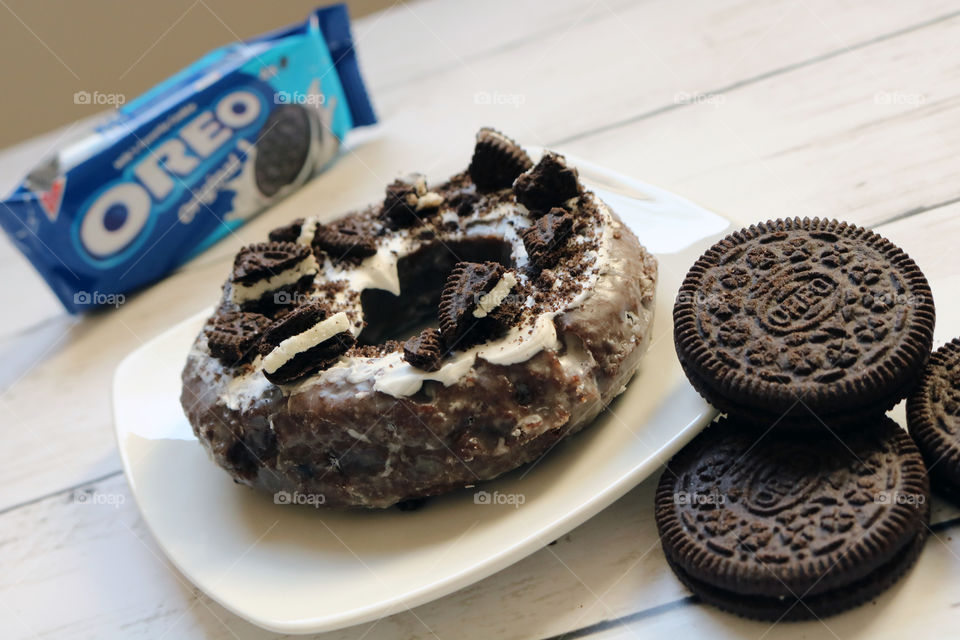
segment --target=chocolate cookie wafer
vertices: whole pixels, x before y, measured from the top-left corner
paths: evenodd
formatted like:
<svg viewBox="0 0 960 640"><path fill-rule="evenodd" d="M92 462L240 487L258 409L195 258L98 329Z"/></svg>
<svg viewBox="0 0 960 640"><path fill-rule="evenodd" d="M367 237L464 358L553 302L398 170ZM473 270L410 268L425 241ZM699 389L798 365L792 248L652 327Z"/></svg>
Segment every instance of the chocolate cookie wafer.
<svg viewBox="0 0 960 640"><path fill-rule="evenodd" d="M256 351L255 347L259 341L262 334L272 323L268 317L257 313L235 312L226 312L215 316L205 330L209 350L212 355L227 366L233 366L247 362Z"/></svg>
<svg viewBox="0 0 960 640"><path fill-rule="evenodd" d="M517 178L513 186L517 201L524 205L535 218L546 213L553 207L562 207L569 200L578 196L581 191L577 169L567 166L564 156L551 152L546 152L537 164Z"/></svg>
<svg viewBox="0 0 960 640"><path fill-rule="evenodd" d="M914 262L894 244L867 229L831 220L794 218L766 222L735 232L713 246L693 265L682 285L674 309L674 336L678 357L691 383L713 406L764 427L841 427L869 415L880 415L909 393L929 357L934 327L934 304L928 283Z"/></svg>
<svg viewBox="0 0 960 640"><path fill-rule="evenodd" d="M925 541L929 516L929 489L923 459L908 434L883 415L842 435L842 443L826 431L807 433L772 433L759 439L735 419L724 419L709 427L670 461L659 482L655 500L657 525L668 562L681 581L706 602L736 614L759 619L790 620L829 616L867 601L895 582L914 562Z"/></svg>
<svg viewBox="0 0 960 640"><path fill-rule="evenodd" d="M427 328L417 335L404 342L403 347L404 359L415 367L431 372L439 369L444 350L439 332L433 328Z"/></svg>
<svg viewBox="0 0 960 640"><path fill-rule="evenodd" d="M908 399L907 408L908 427L927 464L933 490L960 504L960 337L938 349L932 356L920 383Z"/></svg>
<svg viewBox="0 0 960 640"><path fill-rule="evenodd" d="M306 167L313 135L313 129L308 112L302 105L285 104L277 107L270 113L256 141L255 179L257 187L264 196L273 197L285 186L294 182Z"/></svg>
<svg viewBox="0 0 960 640"><path fill-rule="evenodd" d="M350 258L364 258L374 255L377 250L376 242L373 236L362 228L354 221L347 220L318 226L313 244L317 248L327 253L331 258L335 262Z"/></svg>
<svg viewBox="0 0 960 640"><path fill-rule="evenodd" d="M573 226L573 216L563 209L556 207L541 217L529 228L522 232L522 240L529 257L530 263L536 269L542 269L552 267L559 258L559 250L568 242Z"/></svg>

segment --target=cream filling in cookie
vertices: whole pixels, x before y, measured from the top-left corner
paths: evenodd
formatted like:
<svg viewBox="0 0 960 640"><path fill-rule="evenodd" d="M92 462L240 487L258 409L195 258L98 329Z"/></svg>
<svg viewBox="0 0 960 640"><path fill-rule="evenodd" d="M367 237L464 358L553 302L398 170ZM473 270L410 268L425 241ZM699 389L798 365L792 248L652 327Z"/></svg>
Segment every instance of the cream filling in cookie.
<svg viewBox="0 0 960 640"><path fill-rule="evenodd" d="M473 312L473 316L477 318L484 318L500 305L517 283L516 277L510 272L506 272L489 292L481 296L476 307Z"/></svg>
<svg viewBox="0 0 960 640"><path fill-rule="evenodd" d="M265 372L272 374L298 355L315 347L338 334L348 331L351 325L346 312L340 312L315 325L308 330L285 339L264 357L262 361L262 367Z"/></svg>
<svg viewBox="0 0 960 640"><path fill-rule="evenodd" d="M232 287L231 298L234 303L239 304L259 299L267 292L278 289L284 286L293 285L303 277L315 275L318 271L319 267L315 257L311 254L294 266L268 278L249 285L233 282Z"/></svg>
<svg viewBox="0 0 960 640"><path fill-rule="evenodd" d="M311 247L318 227L320 223L316 218L310 217L311 218L306 218L301 226L300 234L297 240L297 243L308 247Z"/></svg>

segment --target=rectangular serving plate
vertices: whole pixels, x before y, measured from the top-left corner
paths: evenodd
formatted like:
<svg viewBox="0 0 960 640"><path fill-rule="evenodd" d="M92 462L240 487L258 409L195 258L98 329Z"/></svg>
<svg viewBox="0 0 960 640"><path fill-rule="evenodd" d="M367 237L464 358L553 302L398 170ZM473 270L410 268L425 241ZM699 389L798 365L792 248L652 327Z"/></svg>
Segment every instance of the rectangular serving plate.
<svg viewBox="0 0 960 640"><path fill-rule="evenodd" d="M714 412L687 383L674 353L671 308L682 278L693 261L731 225L728 220L669 192L568 156L568 161L579 169L582 180L616 211L660 261L653 340L640 369L624 393L589 428L562 443L541 460L476 488L434 498L417 511L333 511L273 503L272 497L239 486L211 462L193 434L180 406L180 372L191 344L210 310L189 318L128 355L118 368L114 380L115 426L124 470L145 522L170 560L188 579L225 608L259 626L281 633L317 633L384 617L440 597L482 579L532 553L581 524L653 473L712 419ZM476 498L480 489L491 495L491 500Z"/></svg>

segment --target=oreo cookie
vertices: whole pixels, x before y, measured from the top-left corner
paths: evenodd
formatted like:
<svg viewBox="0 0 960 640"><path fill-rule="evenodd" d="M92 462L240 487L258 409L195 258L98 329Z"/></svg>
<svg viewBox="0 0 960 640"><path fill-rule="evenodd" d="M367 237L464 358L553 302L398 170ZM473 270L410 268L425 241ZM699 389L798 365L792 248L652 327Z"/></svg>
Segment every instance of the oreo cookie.
<svg viewBox="0 0 960 640"><path fill-rule="evenodd" d="M934 491L960 504L960 337L940 348L932 355L922 380L908 400L907 407L908 428L915 440L926 462Z"/></svg>
<svg viewBox="0 0 960 640"><path fill-rule="evenodd" d="M268 308L274 306L276 296L281 292L298 291L311 283L318 271L318 264L312 251L309 247L293 242L268 242L246 246L236 255L231 281L231 300L243 309L260 308Z"/></svg>
<svg viewBox="0 0 960 640"><path fill-rule="evenodd" d="M354 221L342 221L318 226L313 241L315 247L327 253L335 263L350 258L365 258L376 254L377 250L375 238L364 230Z"/></svg>
<svg viewBox="0 0 960 640"><path fill-rule="evenodd" d="M255 348L262 334L273 322L267 317L258 313L236 312L226 312L215 316L209 326L205 329L208 347L212 356L218 359L226 366L233 366L247 362L256 352Z"/></svg>
<svg viewBox="0 0 960 640"><path fill-rule="evenodd" d="M443 202L443 198L437 193L427 189L425 177L420 174L414 174L405 179L399 179L387 186L385 199L380 212L380 217L392 230L416 225L425 217L435 214Z"/></svg>
<svg viewBox="0 0 960 640"><path fill-rule="evenodd" d="M693 386L718 409L764 427L793 428L842 427L870 415L880 415L906 396L918 380L931 350L935 315L931 290L919 268L904 252L884 238L866 229L832 220L797 218L766 222L738 231L714 245L693 265L682 284L674 308L674 337L678 358Z"/></svg>
<svg viewBox="0 0 960 640"><path fill-rule="evenodd" d="M303 106L295 104L286 104L278 106L271 112L257 137L254 171L257 188L266 197L273 197L284 187L294 182L303 171L308 161L313 134L313 129L309 114Z"/></svg>
<svg viewBox="0 0 960 640"><path fill-rule="evenodd" d="M486 191L498 190L510 187L518 176L532 167L533 163L529 156L516 142L491 128L481 128L477 135L475 148L468 170L470 177L479 190Z"/></svg>
<svg viewBox="0 0 960 640"><path fill-rule="evenodd" d="M522 310L518 293L519 283L514 272L495 262L460 262L455 265L444 286L439 307L439 332L447 348L465 348L502 334L518 320Z"/></svg>
<svg viewBox="0 0 960 640"><path fill-rule="evenodd" d="M269 241L274 242L298 242L305 219L303 218L297 218L289 224L271 230L268 234Z"/></svg>
<svg viewBox="0 0 960 640"><path fill-rule="evenodd" d="M573 215L560 208L553 208L545 215L541 217L528 229L522 233L522 240L527 252L531 264L537 269L549 268L556 264L561 250L567 242L573 227Z"/></svg>
<svg viewBox="0 0 960 640"><path fill-rule="evenodd" d="M547 151L535 166L518 177L513 186L517 201L524 205L534 217L542 215L554 207L562 207L569 200L578 196L581 192L577 169L567 166L563 156Z"/></svg>
<svg viewBox="0 0 960 640"><path fill-rule="evenodd" d="M443 356L443 346L439 332L432 328L427 328L417 335L404 342L403 347L404 359L415 367L430 372L438 370Z"/></svg>
<svg viewBox="0 0 960 640"><path fill-rule="evenodd" d="M707 428L669 462L656 490L655 516L666 558L679 579L704 601L741 616L770 620L797 620L831 615L866 602L894 583L914 563L927 537L929 517L929 487L922 457L908 434L883 415L844 434L842 443L829 433L771 435L758 440L737 419L725 419Z"/></svg>
<svg viewBox="0 0 960 640"><path fill-rule="evenodd" d="M341 312L328 316L328 308L320 302L312 302L297 308L273 324L266 332L261 340L259 350L262 357L262 369L266 378L275 384L289 384L330 366L356 343L347 313Z"/></svg>

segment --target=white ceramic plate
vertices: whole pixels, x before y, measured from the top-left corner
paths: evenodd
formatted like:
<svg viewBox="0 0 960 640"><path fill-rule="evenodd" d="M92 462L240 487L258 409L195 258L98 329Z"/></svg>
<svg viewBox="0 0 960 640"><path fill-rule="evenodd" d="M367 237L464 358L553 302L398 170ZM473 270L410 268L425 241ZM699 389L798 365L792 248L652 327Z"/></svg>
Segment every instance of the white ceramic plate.
<svg viewBox="0 0 960 640"><path fill-rule="evenodd" d="M670 193L571 158L586 182L620 215L661 262L653 342L640 370L623 395L586 431L562 443L538 463L479 487L491 495L490 504L476 503L474 491L466 490L433 499L418 511L330 512L303 506L275 505L271 498L238 486L209 460L193 434L179 404L181 367L207 312L184 321L129 355L119 366L114 381L115 422L122 462L133 494L157 542L183 574L222 606L258 625L282 633L310 633L334 629L382 617L448 594L514 563L587 520L651 474L709 421L714 413L686 382L674 353L670 310L682 277L698 255L730 225L727 220Z"/></svg>

